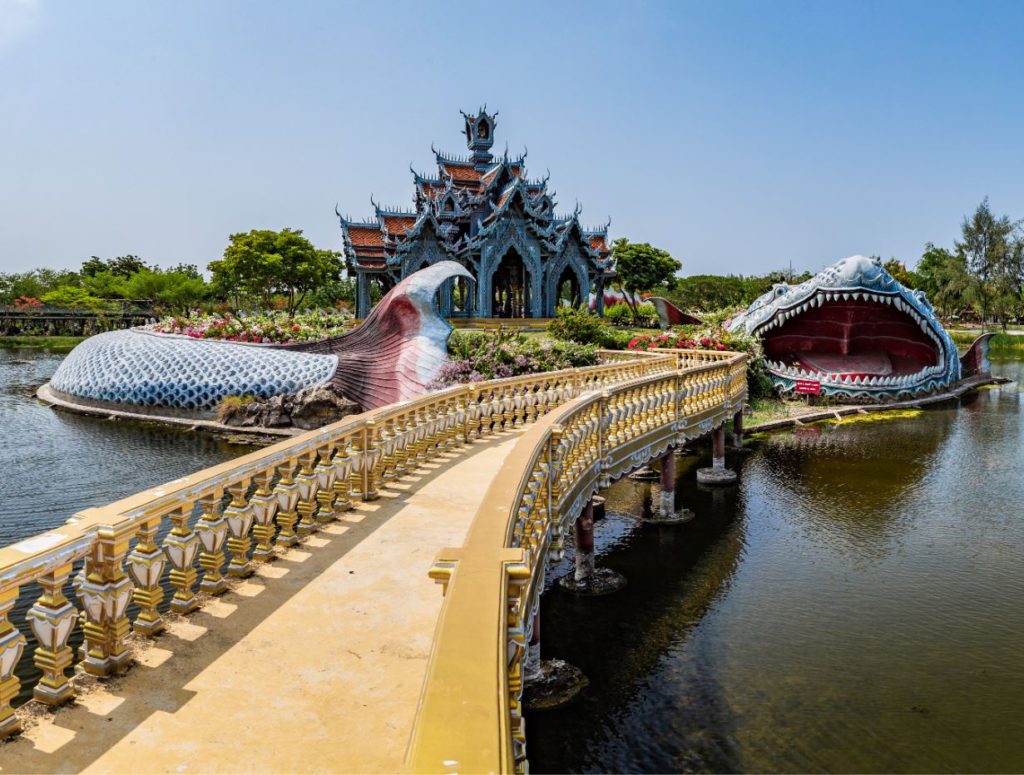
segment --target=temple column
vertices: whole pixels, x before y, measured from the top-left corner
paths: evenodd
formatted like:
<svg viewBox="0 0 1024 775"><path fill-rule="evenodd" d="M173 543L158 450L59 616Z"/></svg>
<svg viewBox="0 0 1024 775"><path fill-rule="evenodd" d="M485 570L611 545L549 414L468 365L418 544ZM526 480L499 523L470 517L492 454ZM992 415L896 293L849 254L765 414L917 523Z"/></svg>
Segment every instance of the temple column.
<svg viewBox="0 0 1024 775"><path fill-rule="evenodd" d="M737 480L736 472L725 467L725 427L724 423L712 431L712 467L697 469L697 482L703 484L730 484Z"/></svg>
<svg viewBox="0 0 1024 775"><path fill-rule="evenodd" d="M357 271L356 292L356 317L364 320L369 313L370 309L369 279L365 271Z"/></svg>
<svg viewBox="0 0 1024 775"><path fill-rule="evenodd" d="M604 317L604 279L600 276L596 276L593 286L595 289L595 306L596 312L599 317Z"/></svg>

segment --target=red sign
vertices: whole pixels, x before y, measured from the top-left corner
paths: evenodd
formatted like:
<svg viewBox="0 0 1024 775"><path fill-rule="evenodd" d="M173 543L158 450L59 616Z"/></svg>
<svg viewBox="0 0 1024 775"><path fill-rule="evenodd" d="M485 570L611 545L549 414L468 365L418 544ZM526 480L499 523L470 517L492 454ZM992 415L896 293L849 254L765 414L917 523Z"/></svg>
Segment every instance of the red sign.
<svg viewBox="0 0 1024 775"><path fill-rule="evenodd" d="M795 392L799 394L821 395L821 384L819 381L811 380L796 380L795 387Z"/></svg>

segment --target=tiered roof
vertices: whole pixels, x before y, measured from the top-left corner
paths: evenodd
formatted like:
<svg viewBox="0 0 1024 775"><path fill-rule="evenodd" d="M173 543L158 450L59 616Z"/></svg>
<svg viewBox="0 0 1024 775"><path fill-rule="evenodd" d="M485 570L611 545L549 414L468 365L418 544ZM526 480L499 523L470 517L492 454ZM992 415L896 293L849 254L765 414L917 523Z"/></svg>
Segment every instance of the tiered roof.
<svg viewBox="0 0 1024 775"><path fill-rule="evenodd" d="M490 231L503 215L514 209L526 218L532 232L554 250L575 225L581 238L581 245L599 269L610 269L610 256L607 241L607 226L586 230L578 224L579 207L570 216L555 216L555 193L548 190L548 178L529 180L526 170L526 153L511 159L506 151L500 159L490 153L496 114L490 115L483 109L475 116L465 114L467 143L472 155L464 157L450 155L433 149L438 172L434 175L421 174L412 169L414 187L414 208L410 210L382 207L371 199L376 216L365 221L355 221L338 213L342 229L346 261L350 269L379 269L399 266L402 246L419 235L428 221L453 257L472 250Z"/></svg>

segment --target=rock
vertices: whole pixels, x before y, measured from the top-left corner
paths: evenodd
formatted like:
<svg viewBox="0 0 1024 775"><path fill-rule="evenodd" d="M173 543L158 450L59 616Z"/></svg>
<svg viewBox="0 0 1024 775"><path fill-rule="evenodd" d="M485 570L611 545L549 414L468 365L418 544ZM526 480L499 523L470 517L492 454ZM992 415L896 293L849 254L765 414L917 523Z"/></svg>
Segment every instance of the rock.
<svg viewBox="0 0 1024 775"><path fill-rule="evenodd" d="M341 395L329 385L307 388L291 395L278 395L265 400L251 399L220 411L220 420L225 424L236 427L294 427L305 430L315 429L331 423L351 414L360 412L361 408Z"/></svg>

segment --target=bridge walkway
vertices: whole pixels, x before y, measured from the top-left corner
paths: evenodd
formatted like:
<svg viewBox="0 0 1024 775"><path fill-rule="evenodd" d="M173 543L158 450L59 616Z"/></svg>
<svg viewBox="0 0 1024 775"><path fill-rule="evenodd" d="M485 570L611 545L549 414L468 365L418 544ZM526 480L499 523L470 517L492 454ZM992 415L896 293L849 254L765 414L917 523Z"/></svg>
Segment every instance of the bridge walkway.
<svg viewBox="0 0 1024 775"><path fill-rule="evenodd" d="M167 632L154 639L131 638L138 662L126 675L81 691L74 705L42 716L21 735L0 747L0 772L92 772L115 773L198 772L400 771L412 728L442 601L441 590L426 576L439 546L460 546L489 484L524 429L517 428L451 453L442 453L415 473L382 487L379 500L359 504L297 547L286 552L186 618L169 616Z"/></svg>

